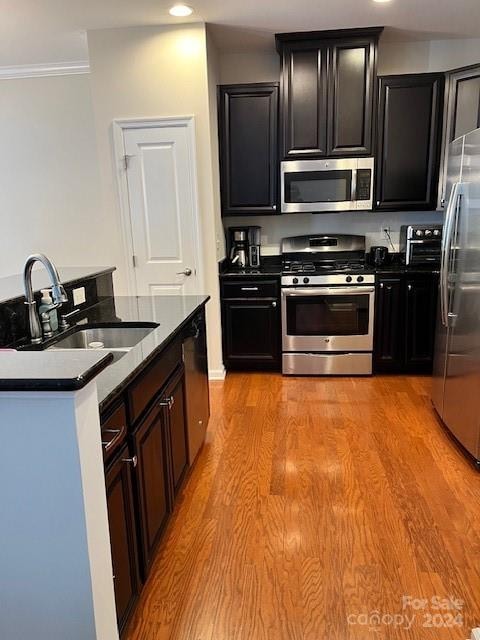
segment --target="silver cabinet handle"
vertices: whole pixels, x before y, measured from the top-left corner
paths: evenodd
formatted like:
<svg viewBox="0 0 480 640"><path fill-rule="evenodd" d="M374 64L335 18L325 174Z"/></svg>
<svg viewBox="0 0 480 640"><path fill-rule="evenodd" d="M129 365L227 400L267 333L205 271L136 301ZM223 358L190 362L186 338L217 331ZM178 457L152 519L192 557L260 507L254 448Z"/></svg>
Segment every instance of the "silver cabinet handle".
<svg viewBox="0 0 480 640"><path fill-rule="evenodd" d="M275 301L272 302L272 307L276 308L275 307L277 306L277 302Z"/></svg>
<svg viewBox="0 0 480 640"><path fill-rule="evenodd" d="M181 275L190 276L192 275L192 270L191 268L187 268L180 272L177 272L177 275Z"/></svg>
<svg viewBox="0 0 480 640"><path fill-rule="evenodd" d="M384 283L382 283L384 282L380 283L380 285L379 285L382 290L384 287Z"/></svg>
<svg viewBox="0 0 480 640"><path fill-rule="evenodd" d="M132 458L128 458L122 459L122 462L129 464L132 464L134 468L136 467L138 463L138 459L136 455L135 454Z"/></svg>
<svg viewBox="0 0 480 640"><path fill-rule="evenodd" d="M257 291L260 289L257 287L241 287L241 290L244 291Z"/></svg>
<svg viewBox="0 0 480 640"><path fill-rule="evenodd" d="M167 408L171 409L175 402L175 400L173 396L170 396L159 402L159 406L163 407L164 406L169 407Z"/></svg>
<svg viewBox="0 0 480 640"><path fill-rule="evenodd" d="M107 452L114 447L123 436L126 429L123 424L119 429L106 429L101 432L104 433L110 433L115 435L111 440L107 441L102 441L102 445Z"/></svg>
<svg viewBox="0 0 480 640"><path fill-rule="evenodd" d="M413 285L409 284L407 286L408 291L411 292L412 290L412 286Z"/></svg>

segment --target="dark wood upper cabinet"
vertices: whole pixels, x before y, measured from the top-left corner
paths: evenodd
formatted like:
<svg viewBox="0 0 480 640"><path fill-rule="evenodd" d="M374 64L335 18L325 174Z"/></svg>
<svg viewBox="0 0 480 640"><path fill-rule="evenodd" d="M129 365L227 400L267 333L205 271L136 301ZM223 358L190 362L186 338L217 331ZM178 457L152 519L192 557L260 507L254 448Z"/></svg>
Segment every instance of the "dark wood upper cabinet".
<svg viewBox="0 0 480 640"><path fill-rule="evenodd" d="M333 156L354 155L370 155L372 151L372 122L374 107L376 56L376 44L372 40L368 40L363 43L350 44L341 42L333 45L331 49L331 82L329 111L330 117L328 155Z"/></svg>
<svg viewBox="0 0 480 640"><path fill-rule="evenodd" d="M225 85L219 87L218 100L219 126L219 145L222 211L223 216L253 214L275 214L277 207L277 180L278 96L279 90L278 83L261 84Z"/></svg>
<svg viewBox="0 0 480 640"><path fill-rule="evenodd" d="M327 152L327 48L307 43L295 43L286 46L283 52L282 88L281 97L281 135L284 157L324 156Z"/></svg>
<svg viewBox="0 0 480 640"><path fill-rule="evenodd" d="M138 597L139 589L139 581L135 519L132 489L132 465L126 444L121 450L109 468L106 475L106 489L112 559L117 617L120 634L125 630L126 624Z"/></svg>
<svg viewBox="0 0 480 640"><path fill-rule="evenodd" d="M375 102L376 56L378 38L381 32L379 28L276 35L277 48L281 56L281 87L280 110L281 156L285 159L292 158L329 156L338 157L371 155Z"/></svg>
<svg viewBox="0 0 480 640"><path fill-rule="evenodd" d="M379 87L379 111L378 146L376 176L376 208L387 210L432 210L436 209L441 142L444 86L444 74L410 74L406 75L381 77Z"/></svg>

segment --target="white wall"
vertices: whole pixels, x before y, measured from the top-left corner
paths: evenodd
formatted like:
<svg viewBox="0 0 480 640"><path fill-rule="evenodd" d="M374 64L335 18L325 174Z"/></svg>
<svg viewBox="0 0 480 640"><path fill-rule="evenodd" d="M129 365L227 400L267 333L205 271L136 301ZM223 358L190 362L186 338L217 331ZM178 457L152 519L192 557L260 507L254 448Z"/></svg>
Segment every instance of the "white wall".
<svg viewBox="0 0 480 640"><path fill-rule="evenodd" d="M225 227L231 226L256 224L262 226L261 240L262 244L261 255L278 255L280 250L280 242L283 237L321 233L341 233L365 235L367 250L373 245L380 245L387 246L391 252L393 249L383 232L383 228L389 228L395 251L399 249L400 226L414 223L443 223L443 212L390 212L386 213L352 212L346 213L322 214L290 214L279 216L260 216L232 217L224 218Z"/></svg>
<svg viewBox="0 0 480 640"><path fill-rule="evenodd" d="M121 251L118 198L112 151L112 121L117 118L131 118L194 115L195 121L199 201L205 272L205 292L213 297L207 308L210 370L217 373L222 369L216 230L221 231L221 225L216 223L216 214L219 210L217 190L214 196L213 184L218 179L213 172L212 142L207 69L206 30L204 24L184 24L170 27L140 27L89 31L88 35L91 69L91 83L103 193L103 207L109 219L111 243L119 249L115 264L119 267L117 292L126 293L126 268ZM221 258L223 237L219 237L219 254Z"/></svg>
<svg viewBox="0 0 480 640"><path fill-rule="evenodd" d="M272 44L272 51L260 51L256 52L230 53L222 52L219 59L220 79L220 84L229 84L278 81L280 72L280 59Z"/></svg>
<svg viewBox="0 0 480 640"><path fill-rule="evenodd" d="M378 63L378 73L382 75L408 73L418 73L444 71L456 68L480 63L480 39L455 39L412 42L389 42L381 39L379 44Z"/></svg>
<svg viewBox="0 0 480 640"><path fill-rule="evenodd" d="M0 157L0 218L2 229L0 245L0 276L21 273L25 259L30 252L45 252L60 266L108 265L114 263L110 243L104 243L108 235L107 219L100 206L100 183L89 79L88 74L50 77L0 80L0 138L3 142Z"/></svg>

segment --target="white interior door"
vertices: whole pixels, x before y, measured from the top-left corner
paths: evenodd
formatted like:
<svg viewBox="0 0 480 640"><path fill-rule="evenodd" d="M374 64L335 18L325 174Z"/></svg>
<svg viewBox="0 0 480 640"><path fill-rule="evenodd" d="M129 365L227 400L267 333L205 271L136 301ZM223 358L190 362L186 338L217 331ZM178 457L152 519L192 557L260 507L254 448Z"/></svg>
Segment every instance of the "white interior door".
<svg viewBox="0 0 480 640"><path fill-rule="evenodd" d="M197 211L194 156L193 131L187 120L179 124L166 121L164 125L124 129L124 147L127 159L126 166L131 230L134 258L134 267L137 295L195 294L200 292L199 277L199 251L197 243Z"/></svg>

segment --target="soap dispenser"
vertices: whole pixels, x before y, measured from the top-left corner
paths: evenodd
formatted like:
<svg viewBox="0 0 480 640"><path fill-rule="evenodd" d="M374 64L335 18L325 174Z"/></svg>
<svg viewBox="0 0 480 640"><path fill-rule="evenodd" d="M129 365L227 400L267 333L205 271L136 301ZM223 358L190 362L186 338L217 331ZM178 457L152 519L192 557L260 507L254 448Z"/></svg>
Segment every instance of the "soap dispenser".
<svg viewBox="0 0 480 640"><path fill-rule="evenodd" d="M54 332L58 330L58 316L56 308L52 308L53 302L50 289L41 289L42 297L40 301L39 312L40 318L42 315L42 313L48 313L50 318L50 326L52 331Z"/></svg>

